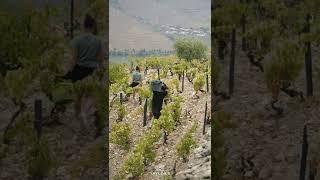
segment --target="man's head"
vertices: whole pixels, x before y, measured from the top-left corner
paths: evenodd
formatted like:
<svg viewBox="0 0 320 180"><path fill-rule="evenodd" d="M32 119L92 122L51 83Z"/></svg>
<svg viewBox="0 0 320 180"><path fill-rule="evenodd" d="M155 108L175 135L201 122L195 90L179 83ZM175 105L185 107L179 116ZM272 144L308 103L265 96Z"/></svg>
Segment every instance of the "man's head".
<svg viewBox="0 0 320 180"><path fill-rule="evenodd" d="M140 69L137 65L136 67L136 71L140 72Z"/></svg>
<svg viewBox="0 0 320 180"><path fill-rule="evenodd" d="M97 25L95 20L91 15L87 14L86 15L84 21L84 27L85 31L90 32L94 34L96 34L97 30Z"/></svg>

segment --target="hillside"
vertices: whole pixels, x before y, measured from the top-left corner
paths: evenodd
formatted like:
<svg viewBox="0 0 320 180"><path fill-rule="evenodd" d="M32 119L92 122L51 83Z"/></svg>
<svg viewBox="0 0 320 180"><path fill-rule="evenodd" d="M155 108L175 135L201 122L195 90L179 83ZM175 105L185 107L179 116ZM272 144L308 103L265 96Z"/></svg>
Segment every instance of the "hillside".
<svg viewBox="0 0 320 180"><path fill-rule="evenodd" d="M152 31L152 29L138 22L131 17L124 14L116 8L110 7L109 12L110 23L109 30L109 48L112 49L114 48L119 49L134 49L132 48L139 49L168 49L168 50L172 49L172 42L167 38L159 33Z"/></svg>
<svg viewBox="0 0 320 180"><path fill-rule="evenodd" d="M319 36L319 8L317 0L299 3L291 1L280 3L276 0L264 1L253 1L245 3L230 3L235 1L224 0L217 2L213 15L215 32L214 52L216 65L214 79L216 85L214 95L214 106L213 117L217 133L213 136L218 145L214 147L213 154L217 160L213 164L216 170L213 174L214 179L230 180L235 179L258 180L285 180L302 179L319 179L320 162L319 157L319 82ZM238 23L240 25L232 31L233 25ZM310 23L309 15L316 19ZM239 11L239 6L243 6L245 10ZM259 6L262 10L257 10Z"/></svg>
<svg viewBox="0 0 320 180"><path fill-rule="evenodd" d="M317 115L319 111L319 95L317 91L314 97L309 98L302 102L299 97L292 98L284 93L281 94L281 100L278 105L284 108L283 116L276 115L269 103L270 95L264 82L264 74L251 67L248 60L241 50L237 54L235 77L235 92L230 100L223 100L217 97L219 102L217 109L224 111L231 116L231 121L237 125L236 129L225 131L226 147L230 150L227 155L227 165L225 179L229 179L233 177L243 177L248 179L275 180L287 180L298 179L299 175L301 158L302 154L301 150L304 124L308 124L309 158L317 157L320 154L314 149L318 147L319 143L318 139L319 135L319 116ZM228 63L219 61L223 68L221 90L224 91L228 88ZM304 90L304 74L301 73L295 87L299 90ZM315 89L320 88L317 83ZM240 49L240 45L236 47Z"/></svg>
<svg viewBox="0 0 320 180"><path fill-rule="evenodd" d="M203 67L209 62L203 63L198 62L193 64L188 64L189 73L192 71L198 71L197 78L180 76L180 81L179 76L178 65L169 64L161 66L159 70L161 80L167 84L169 93L165 99L160 118L156 119L150 116L151 110L151 92L148 82L157 78L157 70L151 67L143 74L144 78L141 86L134 87L131 92L138 92L134 95L130 94L130 87L126 84L130 77L125 77L121 67L128 71L129 67L125 65L115 64L111 66L111 76L118 77L111 85L109 98L110 106L110 130L109 135L110 139L109 154L109 179L127 179L130 177L136 179L150 179L154 180L167 179L210 179L211 173L211 150L210 146L211 142L210 123L210 106L207 106L207 114L205 113L207 105L211 104L210 97L210 93L206 93L206 83L205 79L200 83L201 90L195 91L195 84L197 84L205 71ZM176 60L168 57L158 57L157 63L162 62L170 63ZM143 125L144 113L144 107L147 107L146 112L147 117L145 126ZM119 98L120 93L125 93L123 103ZM167 67L173 67L170 74ZM205 122L205 132L203 135L203 128ZM149 104L145 105L146 99ZM140 98L142 103L138 103ZM143 159L139 159L140 154ZM117 67L117 73L114 71ZM148 59L147 62L152 60ZM181 156L185 153L184 157Z"/></svg>
<svg viewBox="0 0 320 180"><path fill-rule="evenodd" d="M110 2L110 47L120 49L132 48L139 49L172 49L172 43L177 37L184 36L190 36L199 38L205 41L207 45L210 45L210 1L206 0L196 1L197 0L175 1L140 0L136 1L120 0L114 0Z"/></svg>
<svg viewBox="0 0 320 180"><path fill-rule="evenodd" d="M134 1L126 0L120 0L116 1L111 1L111 6L115 6L122 10L125 13L131 16L135 16L144 17L156 24L168 24L180 26L200 27L203 24L210 25L210 5L211 1L207 0L177 0L173 1L165 0L138 0Z"/></svg>
<svg viewBox="0 0 320 180"><path fill-rule="evenodd" d="M97 86L93 87L94 91L100 89L100 97L93 95L101 101L100 115L94 114L94 107L81 107L82 110L86 109L90 116L83 117L87 123L81 128L79 118L75 116L75 104L77 104L76 85L59 78L67 73L70 67L71 55L68 38L64 36L64 32L61 27L64 22L58 21L64 16L49 13L44 17L44 10L39 7L38 11L29 12L22 16L14 16L10 13L0 16L0 30L2 34L6 34L6 39L0 42L3 52L0 57L2 64L17 64L18 68L5 67L1 69L0 79L2 86L0 90L0 173L0 179L56 179L107 179L106 136L108 129L106 125L106 114L104 110L105 102L103 96L105 88L97 78L89 82L97 82ZM61 101L56 98L61 95L59 90L66 92L68 88L74 93L66 95L71 99ZM22 57L27 62L33 62L30 66L25 64L20 66ZM106 32L101 30L99 36L106 37ZM10 9L12 13L20 14L24 11L14 11ZM3 54L13 54L5 59ZM98 131L97 124L98 119L100 123ZM30 10L37 9L31 5ZM85 92L81 87L79 93ZM18 95L19 103L15 103ZM85 81L79 82L83 86ZM61 85L68 83L68 87ZM18 9L21 4L16 4ZM105 44L105 39L101 39ZM14 42L14 46L9 45ZM29 19L34 20L30 23ZM49 76L53 78L48 80ZM43 82L51 83L49 85ZM51 69L56 66L55 70Z"/></svg>

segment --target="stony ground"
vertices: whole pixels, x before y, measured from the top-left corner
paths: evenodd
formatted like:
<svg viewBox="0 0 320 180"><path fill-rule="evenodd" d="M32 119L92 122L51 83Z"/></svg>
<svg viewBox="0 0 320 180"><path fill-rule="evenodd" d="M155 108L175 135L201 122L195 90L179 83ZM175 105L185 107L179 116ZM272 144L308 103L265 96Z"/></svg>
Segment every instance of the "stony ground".
<svg viewBox="0 0 320 180"><path fill-rule="evenodd" d="M157 180L163 178L165 175L172 175L175 162L176 162L176 173L187 170L191 167L189 165L195 161L192 157L187 163L183 163L182 160L177 157L175 147L178 142L184 133L191 128L194 121L197 121L198 125L197 131L195 137L197 141L197 145L201 147L202 143L210 144L210 135L202 136L202 127L206 100L208 103L208 112L210 112L210 96L204 93L200 95L200 99L194 98L193 93L194 92L192 84L185 80L185 87L184 92L180 94L183 98L182 108L181 123L168 137L167 144L163 145L163 138L156 145L156 153L157 155L155 161L147 167L142 179L151 180ZM135 144L138 139L143 135L147 128L142 126L143 114L143 105L139 106L137 101L131 98L125 105L129 113L124 120L125 121L130 123L133 127L131 138L132 144ZM109 155L110 178L119 170L128 152L122 150L114 144L110 144ZM194 173L194 177L198 176L201 177L210 174L210 165L208 166L204 164L202 169L206 172L206 174ZM116 112L111 110L110 115L110 123L115 122L116 117ZM185 172L181 172L179 177L175 178L184 179L181 174L187 173ZM190 111L190 115L186 115L186 111ZM147 73L156 73L151 71ZM150 122L148 122L149 126Z"/></svg>
<svg viewBox="0 0 320 180"><path fill-rule="evenodd" d="M80 179L85 179L103 180L107 179L107 162L106 151L107 143L106 138L107 128L104 129L102 135L97 138L95 138L96 129L94 125L94 119L91 111L91 116L88 116L88 122L87 126L88 130L87 134L81 133L84 130L80 128L79 120L75 118L73 105L72 103L66 106L66 112L60 115L58 119L64 125L44 126L42 132L42 136L48 140L48 145L54 161L53 167L49 175L46 179L51 180ZM26 166L28 162L26 158L31 145L30 142L24 142L21 137L27 136L25 131L19 131L9 146L0 145L0 179L13 179L17 180L22 179L27 179L28 175ZM27 105L26 112L30 113L32 118L27 122L26 129L33 129L34 105L35 99L41 99L43 107L43 117L46 118L49 114L53 107L53 103L42 93L39 90L35 89L22 101ZM0 133L1 140L5 128L9 122L11 117L18 109L9 99L0 95ZM65 72L68 68L70 63L70 53L66 49L65 56ZM6 154L3 158L1 155L1 150L6 147L8 149ZM104 39L103 43L107 43ZM38 87L36 84L34 87Z"/></svg>
<svg viewBox="0 0 320 180"><path fill-rule="evenodd" d="M95 128L93 125L93 118L90 118L88 123L89 131L88 135L82 135L78 120L74 118L74 115L72 105L70 105L66 113L62 114L59 119L64 124L46 127L43 128L42 136L47 139L50 151L54 160L54 165L47 179L106 179L107 175L106 173L107 161L105 157L106 145L105 135L107 130L105 129L103 135L97 138L94 138ZM30 148L30 142L22 143L18 138L23 137L25 132L22 131L17 133L17 138L13 139L12 143L8 147L8 152L4 158L0 162L0 168L1 170L0 179L26 179L28 176L26 166L27 163L26 154ZM26 97L27 108L26 112L31 112L33 116L33 103L35 98L41 98L43 102L44 111L43 115L46 116L52 107L50 101L40 94L35 94L27 98ZM8 104L0 113L1 121L1 132L3 132L5 126L8 122L9 117L12 115L15 109L12 105ZM32 121L28 121L27 127L32 129L33 123Z"/></svg>
<svg viewBox="0 0 320 180"><path fill-rule="evenodd" d="M177 179L211 179L211 128L208 128L204 138L199 141L199 146L193 152L190 157L189 161L186 166L182 167L180 172L177 173L176 178Z"/></svg>
<svg viewBox="0 0 320 180"><path fill-rule="evenodd" d="M218 109L225 111L231 115L231 119L238 127L232 130L226 130L225 134L226 146L228 150L227 159L227 166L225 180L233 179L264 180L289 180L298 179L300 164L302 144L302 137L304 124L308 124L309 156L308 160L319 157L319 132L320 125L319 106L319 86L315 73L314 86L315 97L308 98L302 103L299 98L291 98L282 93L280 96L280 104L284 109L284 113L280 116L275 115L269 104L271 97L265 84L264 79L264 74L249 65L249 61L244 55L242 51L238 51L236 56L235 71L235 86L234 93L230 100L221 100L218 104ZM229 54L224 61L218 62L223 65L220 91L227 91ZM304 71L295 85L296 90L304 91L305 87L304 80ZM314 56L316 62L318 57ZM319 175L315 179L320 179ZM237 50L241 49L238 45ZM314 66L318 65L314 62Z"/></svg>

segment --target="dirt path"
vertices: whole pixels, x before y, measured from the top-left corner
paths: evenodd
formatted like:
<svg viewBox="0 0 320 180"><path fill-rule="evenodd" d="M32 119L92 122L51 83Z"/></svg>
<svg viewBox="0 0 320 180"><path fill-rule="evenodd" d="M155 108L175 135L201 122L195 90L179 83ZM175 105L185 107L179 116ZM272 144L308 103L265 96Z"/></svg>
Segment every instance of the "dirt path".
<svg viewBox="0 0 320 180"><path fill-rule="evenodd" d="M233 177L245 177L245 179L274 180L287 180L298 179L300 164L303 127L305 121L310 121L310 125L309 138L311 139L319 133L314 130L320 128L319 124L309 120L308 115L309 117L312 111L313 119L319 119L319 116L315 118L316 111L319 112L319 108L315 107L318 97L316 96L306 102L302 102L297 98L291 98L282 93L280 96L280 104L284 109L283 116L275 116L269 104L271 98L264 81L264 74L249 67L248 59L244 56L243 52L238 52L235 67L235 87L233 97L229 100L225 100L219 103L220 109L231 114L232 120L239 127L234 130L227 130L225 133L226 145L229 150L227 157L227 171L225 179L230 179ZM227 90L229 56L227 56L223 66L222 83L221 90ZM299 90L304 90L304 72L302 72L296 85ZM246 165L241 165L241 158L247 160ZM311 101L313 101L311 107L307 108ZM237 51L241 48L237 46ZM316 144L314 140L311 144ZM252 162L252 166L248 165Z"/></svg>

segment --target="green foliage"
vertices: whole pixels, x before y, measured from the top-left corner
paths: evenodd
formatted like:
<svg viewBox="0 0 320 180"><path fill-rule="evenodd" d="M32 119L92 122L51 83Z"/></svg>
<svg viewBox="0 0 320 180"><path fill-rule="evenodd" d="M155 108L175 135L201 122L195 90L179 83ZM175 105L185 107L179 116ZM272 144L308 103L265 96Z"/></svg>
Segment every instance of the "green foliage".
<svg viewBox="0 0 320 180"><path fill-rule="evenodd" d="M303 54L300 47L294 42L287 41L283 41L279 46L274 49L271 62L267 64L265 74L267 85L270 91L276 96L279 92L280 88L294 82L299 75L303 67Z"/></svg>
<svg viewBox="0 0 320 180"><path fill-rule="evenodd" d="M45 94L49 94L53 93L51 92L54 87L54 83L55 77L50 71L46 70L42 71L39 75L40 81L40 85L41 91L45 93Z"/></svg>
<svg viewBox="0 0 320 180"><path fill-rule="evenodd" d="M198 74L195 78L193 84L194 85L194 89L196 92L200 90L205 84L205 75L203 74Z"/></svg>
<svg viewBox="0 0 320 180"><path fill-rule="evenodd" d="M84 96L90 95L94 95L96 88L99 88L100 85L97 79L96 79L92 76L90 76L80 81L73 83L73 93L75 96L75 98L78 98ZM67 82L65 85L68 87ZM71 85L72 84L69 84L69 89Z"/></svg>
<svg viewBox="0 0 320 180"><path fill-rule="evenodd" d="M8 145L4 144L1 144L0 147L0 161L5 158L7 157L8 151Z"/></svg>
<svg viewBox="0 0 320 180"><path fill-rule="evenodd" d="M141 58L136 58L134 62L136 65L140 67L140 69L145 69L146 67L146 63L145 59Z"/></svg>
<svg viewBox="0 0 320 180"><path fill-rule="evenodd" d="M110 137L110 142L121 146L123 148L127 150L130 148L130 138L131 128L128 123L120 122L116 123L115 123L112 125Z"/></svg>
<svg viewBox="0 0 320 180"><path fill-rule="evenodd" d="M152 93L150 87L146 85L143 85L143 86L136 88L139 90L137 90L140 97L144 99L146 98L150 98L152 95Z"/></svg>
<svg viewBox="0 0 320 180"><path fill-rule="evenodd" d="M151 128L152 129L148 129L146 133L139 140L137 144L133 150L129 155L129 156L125 161L117 175L112 178L116 180L125 179L126 175L130 174L135 177L138 177L142 175L144 170L144 161L147 162L153 162L156 155L155 152L154 146L155 144L159 139L161 135L161 129L159 124L158 123L154 123Z"/></svg>
<svg viewBox="0 0 320 180"><path fill-rule="evenodd" d="M223 136L225 129L232 128L236 127L230 122L230 120L231 116L225 112L221 111L217 111L219 112L214 112L212 120L212 128L213 136L214 138L212 147L213 147L213 154L212 158L214 163L212 164L213 168L213 178L217 179L221 179L224 174L226 165L225 158L227 152L224 146L224 136Z"/></svg>
<svg viewBox="0 0 320 180"><path fill-rule="evenodd" d="M231 115L223 111L218 111L213 114L212 122L214 123L214 121L219 122L219 125L221 125L221 128L234 128L237 126L229 120L231 120Z"/></svg>
<svg viewBox="0 0 320 180"><path fill-rule="evenodd" d="M135 177L138 177L143 174L144 169L143 158L142 154L138 153L131 153L128 158L124 163L124 171L128 174L130 174Z"/></svg>
<svg viewBox="0 0 320 180"><path fill-rule="evenodd" d="M212 25L215 30L213 33L214 39L217 39L212 43L215 45L220 41L227 42L230 38L230 33L232 29L237 27L240 25L242 14L246 12L247 8L244 4L241 4L239 0L218 0L216 1L215 2L215 6L220 8L215 8L212 14L212 16L213 20L214 20Z"/></svg>
<svg viewBox="0 0 320 180"><path fill-rule="evenodd" d="M217 179L221 179L223 176L225 171L226 163L225 161L226 151L222 150L224 149L220 149L218 150L217 150L213 153L212 160L214 163L212 164L213 174L213 178Z"/></svg>
<svg viewBox="0 0 320 180"><path fill-rule="evenodd" d="M170 110L170 106L165 106L161 111L161 115L158 120L157 119L155 123L160 127L168 134L172 132L175 128L175 122L173 118L172 114Z"/></svg>
<svg viewBox="0 0 320 180"><path fill-rule="evenodd" d="M172 79L171 81L174 86L175 90L178 91L179 89L179 81L176 79Z"/></svg>
<svg viewBox="0 0 320 180"><path fill-rule="evenodd" d="M309 13L314 16L320 15L319 13L320 11L320 2L316 0L305 0L302 6L303 6L304 12Z"/></svg>
<svg viewBox="0 0 320 180"><path fill-rule="evenodd" d="M184 70L187 68L185 66L181 61L177 64L173 65L173 70L172 68L173 73L177 74L178 75L182 75Z"/></svg>
<svg viewBox="0 0 320 180"><path fill-rule="evenodd" d="M108 95L106 92L106 87L102 85L99 85L95 90L95 99L97 103L97 113L98 111L97 118L97 125L98 131L101 131L105 126L107 122L106 121L107 117L108 99Z"/></svg>
<svg viewBox="0 0 320 180"><path fill-rule="evenodd" d="M109 79L111 84L115 83L128 82L129 78L126 65L124 64L120 64L110 63L109 66Z"/></svg>
<svg viewBox="0 0 320 180"><path fill-rule="evenodd" d="M107 14L106 9L107 5L105 0L88 0L88 8L87 13L91 14L96 20L98 25L97 29L98 29L100 33L100 31L104 32L106 25L107 19L106 21Z"/></svg>
<svg viewBox="0 0 320 180"><path fill-rule="evenodd" d="M183 39L179 39L175 42L174 47L176 51L177 55L180 59L184 59L190 62L191 60L196 59L200 60L207 57L206 56L207 48L205 44L199 40L195 39L189 39L185 38Z"/></svg>
<svg viewBox="0 0 320 180"><path fill-rule="evenodd" d="M6 95L11 99L17 104L18 104L22 103L22 99L26 96L30 87L30 85L33 79L31 71L31 69L24 68L26 69L20 69L8 72L4 80L4 86L6 90Z"/></svg>
<svg viewBox="0 0 320 180"><path fill-rule="evenodd" d="M43 90L48 91L48 94L50 94L52 98L50 99L55 103L67 100L72 100L77 97L74 94L74 88L73 84L68 82L64 82L53 84L48 84L51 83L46 81L46 80L41 80L41 85L42 83ZM43 88L48 88L46 89Z"/></svg>
<svg viewBox="0 0 320 180"><path fill-rule="evenodd" d="M117 114L118 116L118 120L122 121L123 119L126 115L126 110L124 105L122 104L120 104L118 108Z"/></svg>
<svg viewBox="0 0 320 180"><path fill-rule="evenodd" d="M198 72L199 74L199 69L197 68L190 68L192 69L188 69L187 73L186 71L186 75L192 82L195 77Z"/></svg>
<svg viewBox="0 0 320 180"><path fill-rule="evenodd" d="M162 69L160 71L160 77L161 79L165 79L167 76L169 70L166 68Z"/></svg>
<svg viewBox="0 0 320 180"><path fill-rule="evenodd" d="M146 130L126 159L118 172L112 179L125 179L129 176L133 176L133 178L139 178L144 172L144 163L149 163L154 162L156 155L155 145L161 137L163 130L167 135L174 131L176 126L176 122L181 115L182 108L181 107L182 97L174 95L169 99L173 100L170 103L163 107L161 111L161 115L159 119L152 121L151 128ZM173 65L176 59L175 57L150 57L143 60L140 59L139 63L144 63L148 64L149 68L157 68L159 65L162 71L162 68L169 69L168 67L172 67L172 69L175 73L185 71L191 65L185 61L181 61L177 64ZM145 85L141 87L134 88L134 91L137 91L142 99L148 98L148 108L151 108L151 103L152 93L149 85ZM175 77L171 79L166 79L165 82L168 86L170 91L176 88L178 90L180 83ZM204 67L203 64L193 61L197 67ZM209 70L205 67L202 72L206 72ZM149 81L152 74L148 73ZM137 110L142 114L142 108ZM195 126L194 125L192 132L193 134L195 130ZM205 66L209 66L205 62Z"/></svg>
<svg viewBox="0 0 320 180"><path fill-rule="evenodd" d="M26 113L24 113L17 117L16 123L15 124L12 128L8 129L7 133L4 135L7 140L15 139L20 146L27 145L31 144L34 140L35 139L35 135L34 131L32 127L32 114L28 112Z"/></svg>
<svg viewBox="0 0 320 180"><path fill-rule="evenodd" d="M105 161L106 151L106 145L103 140L103 142L102 143L94 144L92 147L91 145L85 155L81 156L81 158L77 160L72 163L71 174L72 178L70 179L76 179L76 175L78 175L82 173L81 171L91 168L95 167L98 164Z"/></svg>
<svg viewBox="0 0 320 180"><path fill-rule="evenodd" d="M182 109L181 104L182 100L183 101L181 96L175 96L173 97L172 98L173 102L168 105L171 110L171 113L172 117L176 122L179 121L181 114Z"/></svg>
<svg viewBox="0 0 320 180"><path fill-rule="evenodd" d="M276 21L272 20L268 21L258 22L256 22L254 26L247 31L245 35L244 33L244 37L246 37L249 43L248 43L251 49L255 49L253 50L257 51L258 55L263 56L270 51L271 43L271 42L273 38L279 30L279 25ZM264 43L264 46L259 49L258 48L256 42L258 39L261 40L262 43Z"/></svg>
<svg viewBox="0 0 320 180"><path fill-rule="evenodd" d="M153 139L151 139L146 136L144 136L144 139L140 140L135 149L135 152L137 152L142 155L144 159L148 162L153 162L156 156L156 154L153 142L151 140Z"/></svg>
<svg viewBox="0 0 320 180"><path fill-rule="evenodd" d="M110 88L110 94L118 94L119 92L123 92L126 94L130 94L134 91L133 90L129 85L129 72L127 69L128 67L124 64L109 64L109 68L110 68L109 72Z"/></svg>
<svg viewBox="0 0 320 180"><path fill-rule="evenodd" d="M50 19L54 18L55 16L52 8L48 7L44 9L32 9L28 11L22 15L18 15L8 14L4 13L0 14L0 33L5 35L0 43L0 47L2 50L0 53L0 71L2 75L6 74L7 70L14 69L20 66L25 66L29 64L34 64L39 63L39 58L42 54L48 50L53 49L57 44L63 40L63 36L59 33L52 31L52 25Z"/></svg>
<svg viewBox="0 0 320 180"><path fill-rule="evenodd" d="M168 175L163 175L161 179L162 180L173 180L173 179L172 175L168 174L170 175L166 174Z"/></svg>
<svg viewBox="0 0 320 180"><path fill-rule="evenodd" d="M179 91L179 89L180 83L178 79L174 78L173 79L165 80L165 84L167 85L168 89L168 94L166 98L170 99L172 94L173 94Z"/></svg>
<svg viewBox="0 0 320 180"><path fill-rule="evenodd" d="M176 146L177 155L185 160L186 160L187 156L190 154L192 149L195 148L196 144L196 142L193 136L194 132L195 133L197 126L197 125L195 122L194 124L190 130L183 136Z"/></svg>
<svg viewBox="0 0 320 180"><path fill-rule="evenodd" d="M145 61L146 61L146 66L153 69L157 69L159 67L160 69L161 65L161 62L159 57L149 56L151 57L147 57Z"/></svg>
<svg viewBox="0 0 320 180"><path fill-rule="evenodd" d="M52 167L53 163L53 158L50 153L47 140L43 137L38 141L35 141L31 150L27 156L28 160L28 172L33 178L37 177L39 178L47 176Z"/></svg>

